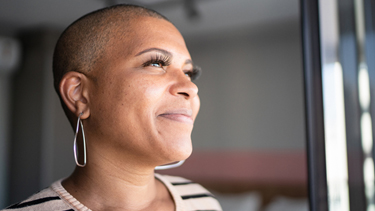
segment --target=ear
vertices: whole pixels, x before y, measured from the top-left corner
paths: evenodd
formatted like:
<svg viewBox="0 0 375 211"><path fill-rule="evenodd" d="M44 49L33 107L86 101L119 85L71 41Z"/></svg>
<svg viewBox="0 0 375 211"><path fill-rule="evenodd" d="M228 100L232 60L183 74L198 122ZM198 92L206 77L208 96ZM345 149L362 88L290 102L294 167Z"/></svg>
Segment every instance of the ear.
<svg viewBox="0 0 375 211"><path fill-rule="evenodd" d="M90 115L89 103L88 94L88 78L84 74L72 71L70 71L64 75L60 82L59 90L62 99L67 107L74 115L78 117L80 113L83 113L80 119L87 119Z"/></svg>

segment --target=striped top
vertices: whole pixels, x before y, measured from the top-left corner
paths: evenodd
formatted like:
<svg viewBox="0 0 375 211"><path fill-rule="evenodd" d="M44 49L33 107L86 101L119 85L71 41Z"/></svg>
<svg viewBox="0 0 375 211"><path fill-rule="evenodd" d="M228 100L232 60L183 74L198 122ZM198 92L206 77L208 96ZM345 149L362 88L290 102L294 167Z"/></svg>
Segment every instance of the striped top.
<svg viewBox="0 0 375 211"><path fill-rule="evenodd" d="M159 180L166 186L173 198L176 207L176 211L222 211L221 206L211 193L200 185L184 178L180 177L155 174L155 178ZM49 187L33 195L27 199L19 203L10 206L1 211L30 211L34 210L43 211L92 211L82 204L65 190L65 189L61 184L62 179L54 183Z"/></svg>

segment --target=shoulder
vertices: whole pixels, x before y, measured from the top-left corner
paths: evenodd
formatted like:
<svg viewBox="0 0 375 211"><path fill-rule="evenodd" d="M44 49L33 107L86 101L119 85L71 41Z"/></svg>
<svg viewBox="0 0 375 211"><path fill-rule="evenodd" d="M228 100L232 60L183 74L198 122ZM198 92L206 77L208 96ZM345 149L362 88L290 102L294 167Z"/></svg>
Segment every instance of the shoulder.
<svg viewBox="0 0 375 211"><path fill-rule="evenodd" d="M155 174L156 178L163 182L167 187L174 198L178 197L182 202L186 210L210 210L221 211L222 209L220 205L215 196L202 186L201 185L190 180L186 179L182 177L163 175Z"/></svg>
<svg viewBox="0 0 375 211"><path fill-rule="evenodd" d="M49 187L31 196L25 200L21 202L12 205L8 207L1 211L25 211L36 210L41 211L60 210L73 211L73 209L62 200L58 194Z"/></svg>

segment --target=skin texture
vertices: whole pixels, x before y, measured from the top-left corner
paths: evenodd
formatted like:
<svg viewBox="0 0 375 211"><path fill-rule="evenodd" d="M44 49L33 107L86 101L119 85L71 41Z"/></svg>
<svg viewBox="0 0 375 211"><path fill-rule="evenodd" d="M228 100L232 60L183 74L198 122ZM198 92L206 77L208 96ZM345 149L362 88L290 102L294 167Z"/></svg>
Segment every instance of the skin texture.
<svg viewBox="0 0 375 211"><path fill-rule="evenodd" d="M77 167L73 174L63 182L63 187L81 202L93 210L174 210L175 206L169 193L162 183L154 178L154 170L155 166L186 159L192 152L191 135L194 121L198 113L200 104L197 87L185 73L193 68L188 50L180 33L170 22L152 17L138 17L134 22L119 27L127 27L131 32L125 37L119 32L113 36L117 39L111 39L102 58L96 62L92 71L81 73L72 71L65 74L60 83L60 91L61 97L67 108L77 117L83 112L82 118L87 142L87 165L83 168ZM158 56L168 56L170 60L169 66L160 66L160 64L144 64L151 59Z"/></svg>

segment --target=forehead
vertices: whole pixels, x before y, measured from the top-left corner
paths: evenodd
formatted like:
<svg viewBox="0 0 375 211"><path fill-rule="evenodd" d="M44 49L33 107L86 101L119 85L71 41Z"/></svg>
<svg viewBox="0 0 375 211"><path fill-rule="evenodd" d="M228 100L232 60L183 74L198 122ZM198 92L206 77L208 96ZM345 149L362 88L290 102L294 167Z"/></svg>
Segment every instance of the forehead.
<svg viewBox="0 0 375 211"><path fill-rule="evenodd" d="M169 51L173 54L186 55L184 56L190 57L189 53L186 47L185 41L180 33L173 24L165 20L152 17L140 17L129 23L123 26L127 28L126 33L122 33L115 35L114 41L112 46L123 52L126 52L127 54L134 55L147 48L160 48Z"/></svg>

